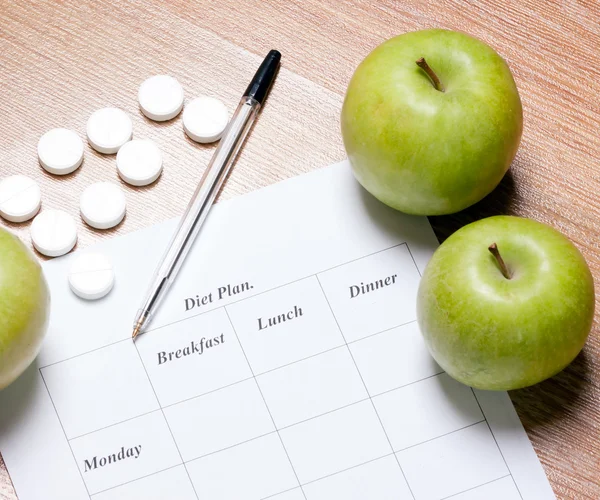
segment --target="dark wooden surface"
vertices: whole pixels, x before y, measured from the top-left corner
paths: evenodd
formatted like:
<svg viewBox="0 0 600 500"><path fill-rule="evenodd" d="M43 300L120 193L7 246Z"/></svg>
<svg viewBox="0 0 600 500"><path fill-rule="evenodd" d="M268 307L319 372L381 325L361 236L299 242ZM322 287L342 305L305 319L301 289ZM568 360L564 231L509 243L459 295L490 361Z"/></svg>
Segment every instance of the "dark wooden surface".
<svg viewBox="0 0 600 500"><path fill-rule="evenodd" d="M109 105L120 106L134 118L134 136L153 138L164 152L165 170L161 180L149 188L134 189L124 185L129 209L125 221L113 231L100 232L79 224L79 248L180 214L214 146L199 146L184 137L180 118L161 125L146 121L137 109L137 88L143 79L157 73L172 74L183 84L188 100L202 93L217 96L232 110L249 76L269 49L278 48L284 55L283 68L268 103L220 198L226 199L345 158L337 121L344 92L354 68L370 50L386 39L409 30L438 27L463 30L488 42L506 58L514 73L524 104L525 130L518 156L501 186L484 201L458 215L430 219L441 240L465 223L491 214L506 213L531 217L556 227L570 237L586 256L598 283L600 276L599 224L600 193L600 71L598 61L600 42L600 5L593 0L483 0L475 2L440 0L329 0L220 0L120 1L116 0L30 1L0 0L0 176L24 172L41 182L44 207L61 208L77 216L79 196L84 187L97 180L118 180L113 157L100 156L87 148L83 168L64 179L46 174L36 162L36 143L41 134L57 125L72 128L85 137L85 121L93 110ZM569 368L548 382L510 394L559 499L600 499L600 334L597 321L585 350ZM16 499L8 475L0 459L0 500ZM29 224L3 223L29 244Z"/></svg>

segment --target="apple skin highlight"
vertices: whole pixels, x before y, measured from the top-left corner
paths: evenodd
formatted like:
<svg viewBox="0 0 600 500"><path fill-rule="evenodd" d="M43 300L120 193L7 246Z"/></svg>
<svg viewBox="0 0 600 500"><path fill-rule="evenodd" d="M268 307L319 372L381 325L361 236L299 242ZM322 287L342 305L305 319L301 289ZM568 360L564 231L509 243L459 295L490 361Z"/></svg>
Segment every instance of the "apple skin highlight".
<svg viewBox="0 0 600 500"><path fill-rule="evenodd" d="M511 390L533 385L554 375L565 368L582 349L592 326L595 306L594 283L589 267L579 250L562 234L550 227L532 220L509 216L495 216L469 224L450 236L437 250L424 271L417 297L417 316L422 335L434 359L450 376L467 385L483 390ZM510 273L510 279L506 278L488 247L495 242Z"/></svg>
<svg viewBox="0 0 600 500"><path fill-rule="evenodd" d="M18 376L22 374L37 356L47 329L50 312L50 293L41 266L33 254L16 236L5 230L0 228L0 390L12 383Z"/></svg>
<svg viewBox="0 0 600 500"><path fill-rule="evenodd" d="M492 48L480 41L463 33L437 29L406 33L385 42L373 50L357 68L348 86L341 113L341 128L344 143L355 177L372 194L382 202L405 213L421 215L439 215L457 212L479 201L496 187L508 169L517 152L523 128L523 115L520 97L508 65ZM422 66L421 58L441 81L440 91Z"/></svg>

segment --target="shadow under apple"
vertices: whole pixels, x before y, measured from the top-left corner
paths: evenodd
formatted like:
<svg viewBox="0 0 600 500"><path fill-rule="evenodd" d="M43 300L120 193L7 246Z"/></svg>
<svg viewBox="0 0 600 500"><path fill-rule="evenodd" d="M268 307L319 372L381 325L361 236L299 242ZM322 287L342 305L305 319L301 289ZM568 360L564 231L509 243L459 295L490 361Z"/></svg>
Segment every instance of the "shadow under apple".
<svg viewBox="0 0 600 500"><path fill-rule="evenodd" d="M514 215L513 209L515 201L515 183L512 170L510 168L500 183L491 193L479 202L464 210L453 214L441 216L432 216L428 217L430 222L439 241L441 243L457 230L470 223L481 219L496 215Z"/></svg>
<svg viewBox="0 0 600 500"><path fill-rule="evenodd" d="M8 435L11 435L11 429L24 425L25 415L31 412L31 405L35 405L35 395L40 391L47 391L39 374L39 365L37 356L29 367L9 386L0 391L0 405L8 405L8 409L0 414L0 429Z"/></svg>
<svg viewBox="0 0 600 500"><path fill-rule="evenodd" d="M578 409L583 410L586 406L578 403L581 398L589 395L593 382L588 349L587 345L569 366L553 377L533 386L509 392L510 396L525 427L530 430L552 425L558 420L562 419L567 415L574 419L579 418L572 413Z"/></svg>

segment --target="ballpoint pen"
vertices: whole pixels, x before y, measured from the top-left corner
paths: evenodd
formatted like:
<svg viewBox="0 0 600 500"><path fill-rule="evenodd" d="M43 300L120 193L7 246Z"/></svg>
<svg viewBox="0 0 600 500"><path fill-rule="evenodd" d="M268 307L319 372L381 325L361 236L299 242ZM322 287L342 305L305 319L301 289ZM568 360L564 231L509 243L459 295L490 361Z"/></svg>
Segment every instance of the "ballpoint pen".
<svg viewBox="0 0 600 500"><path fill-rule="evenodd" d="M157 270L142 307L136 315L132 336L133 339L147 327L177 274L195 239L243 143L267 96L280 64L281 54L275 50L271 50L261 64L242 97L238 106L232 117L182 218L171 242Z"/></svg>

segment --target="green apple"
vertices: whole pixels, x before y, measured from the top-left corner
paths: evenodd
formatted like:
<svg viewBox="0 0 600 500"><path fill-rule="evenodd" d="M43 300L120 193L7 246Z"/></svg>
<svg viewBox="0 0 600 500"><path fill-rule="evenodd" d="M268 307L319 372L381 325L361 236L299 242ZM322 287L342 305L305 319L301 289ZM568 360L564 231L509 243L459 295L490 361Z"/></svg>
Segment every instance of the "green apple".
<svg viewBox="0 0 600 500"><path fill-rule="evenodd" d="M558 231L536 221L512 216L495 216L465 226L448 238L437 250L425 269L418 292L417 305L418 323L430 352L439 365L452 377L475 388L491 390L510 390L532 385L552 376L567 366L582 349L592 326L595 303L593 279L585 259L574 245Z"/></svg>
<svg viewBox="0 0 600 500"><path fill-rule="evenodd" d="M28 367L37 355L47 328L50 309L50 294L40 265L34 256L16 236L0 227L0 390L9 385Z"/></svg>
<svg viewBox="0 0 600 500"><path fill-rule="evenodd" d="M341 128L345 147L356 178L372 194L382 202L405 213L425 215L441 215L459 211L479 201L496 187L508 169L517 151L522 131L522 106L514 80L505 61L488 45L463 33L433 29L407 33L387 41L371 52L357 68L348 87L341 114Z"/></svg>

